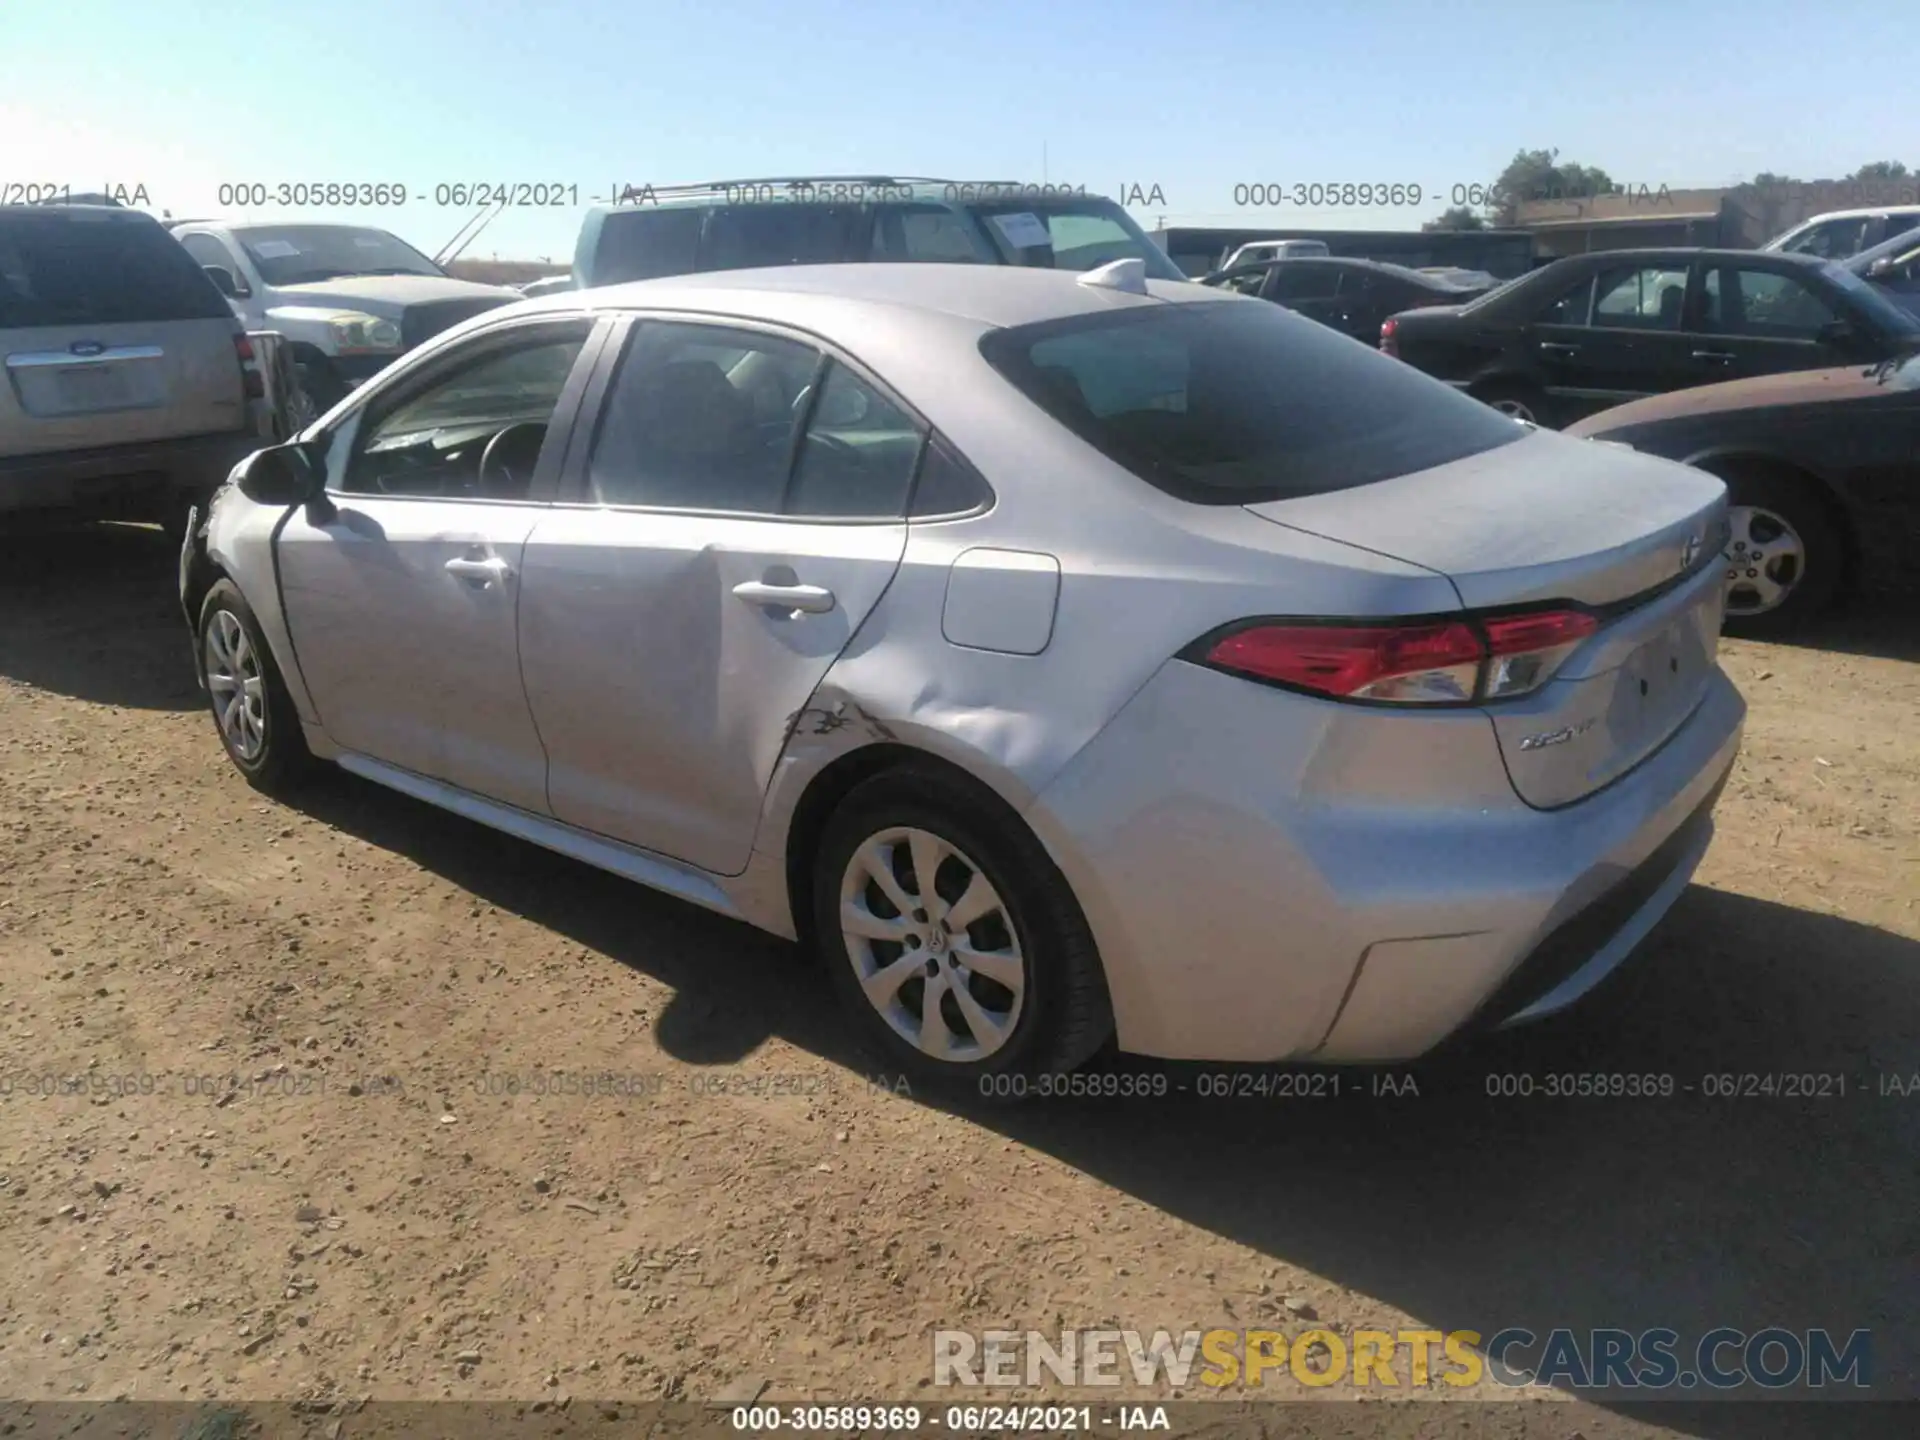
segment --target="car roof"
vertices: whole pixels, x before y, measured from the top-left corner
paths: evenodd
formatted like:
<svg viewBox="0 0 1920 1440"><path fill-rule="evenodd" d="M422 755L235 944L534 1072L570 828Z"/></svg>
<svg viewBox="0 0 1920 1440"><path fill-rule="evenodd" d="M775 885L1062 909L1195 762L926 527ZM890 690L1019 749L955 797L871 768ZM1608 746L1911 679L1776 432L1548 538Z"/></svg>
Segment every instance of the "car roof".
<svg viewBox="0 0 1920 1440"><path fill-rule="evenodd" d="M911 262L793 266L711 272L628 282L532 298L518 303L516 314L539 310L681 310L782 320L808 328L877 309L969 323L983 329L996 329L1163 303L1257 303L1187 281L1149 280L1147 296L1084 283L1076 273L1041 267Z"/></svg>
<svg viewBox="0 0 1920 1440"><path fill-rule="evenodd" d="M1587 252L1561 259L1606 264L1624 261L1647 261L1670 260L1690 262L1694 260L1719 260L1731 263L1745 263L1759 260L1769 264L1781 263L1816 268L1828 263L1825 258L1797 252L1781 252L1721 247L1647 247ZM1552 267L1543 265L1542 271Z"/></svg>
<svg viewBox="0 0 1920 1440"><path fill-rule="evenodd" d="M309 220L303 219L257 219L222 217L167 221L169 229L197 226L232 230L236 231L263 228L274 228L379 230L383 228L369 223Z"/></svg>
<svg viewBox="0 0 1920 1440"><path fill-rule="evenodd" d="M1885 214L1891 211L1911 211L1920 212L1920 202L1908 201L1826 212L1813 216L1791 228L1790 233L1827 221L1871 217Z"/></svg>
<svg viewBox="0 0 1920 1440"><path fill-rule="evenodd" d="M141 209L115 204L94 204L75 202L50 203L18 203L0 204L0 215L34 215L39 216L56 215L65 212L79 212L92 215L124 217L136 222L154 220L153 216Z"/></svg>
<svg viewBox="0 0 1920 1440"><path fill-rule="evenodd" d="M816 204L903 203L994 204L1009 203L1045 205L1111 200L1109 196L1062 187L1006 181L968 181L921 178L849 177L795 177L660 187L626 184L617 193L628 198L592 205L590 213L616 213L692 207L796 204L796 187L811 187L819 193L806 198ZM857 193L833 193L837 186Z"/></svg>

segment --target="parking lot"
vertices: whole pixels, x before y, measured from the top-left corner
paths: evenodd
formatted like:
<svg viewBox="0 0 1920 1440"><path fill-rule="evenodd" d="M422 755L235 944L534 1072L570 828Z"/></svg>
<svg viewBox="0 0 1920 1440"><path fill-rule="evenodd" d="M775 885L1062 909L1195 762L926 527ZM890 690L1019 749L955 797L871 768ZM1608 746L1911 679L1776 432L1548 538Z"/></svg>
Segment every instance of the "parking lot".
<svg viewBox="0 0 1920 1440"><path fill-rule="evenodd" d="M1161 1100L1048 1101L1013 1111L955 1113L870 1080L817 973L788 945L344 775L328 776L290 809L250 791L223 755L194 684L167 544L156 529L120 525L5 542L0 549L0 920L0 1242L11 1256L0 1311L0 1390L21 1397L912 1397L926 1394L933 1328L1249 1326L1307 1315L1332 1328L1871 1328L1876 1389L1911 1395L1919 1188L1920 1070L1920 620L1907 611L1844 617L1795 647L1728 642L1722 660L1752 705L1747 738L1703 869L1633 968L1573 1014L1395 1074L1386 1096L1356 1078L1339 1098L1198 1098L1199 1084ZM1674 1076L1672 1099L1494 1097L1501 1078L1568 1072ZM1709 1096L1722 1075L1844 1076L1844 1094ZM1733 1411L1681 1433L1742 1434Z"/></svg>

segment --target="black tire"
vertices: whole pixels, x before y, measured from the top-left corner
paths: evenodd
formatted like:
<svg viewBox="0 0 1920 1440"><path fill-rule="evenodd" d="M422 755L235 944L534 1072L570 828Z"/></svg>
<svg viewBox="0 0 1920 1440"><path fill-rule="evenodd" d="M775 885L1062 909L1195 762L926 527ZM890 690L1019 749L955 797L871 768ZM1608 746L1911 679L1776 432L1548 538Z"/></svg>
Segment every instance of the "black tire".
<svg viewBox="0 0 1920 1440"><path fill-rule="evenodd" d="M208 664L209 632L222 616L230 616L243 632L261 679L264 699L259 712L259 727L263 737L256 754L250 754L230 737L220 717L220 698L209 675L209 706L218 735L232 762L249 784L268 794L289 791L312 772L316 763L306 743L296 710L257 619L241 592L229 579L216 580L202 602L196 636L203 668Z"/></svg>
<svg viewBox="0 0 1920 1440"><path fill-rule="evenodd" d="M1752 538L1761 544L1762 566L1742 566L1738 532L1725 555L1729 589L1729 606L1724 627L1726 633L1744 638L1771 639L1791 635L1832 608L1847 579L1848 548L1830 507L1814 482L1786 472L1731 467L1721 476L1728 486L1730 509L1751 511ZM1784 599L1768 609L1737 613L1759 596L1742 585L1749 573L1764 569L1777 583L1784 572L1765 555L1766 540L1776 532L1772 520L1784 521L1798 536L1802 554Z"/></svg>
<svg viewBox="0 0 1920 1440"><path fill-rule="evenodd" d="M295 360L294 369L298 393L288 398L286 417L288 434L296 433L331 408L348 393L347 388L328 359L324 355L312 354ZM300 403L304 396L305 406Z"/></svg>
<svg viewBox="0 0 1920 1440"><path fill-rule="evenodd" d="M965 781L939 771L902 768L881 773L857 786L833 813L814 859L811 939L864 1046L915 1087L977 1101L1018 1102L1092 1058L1113 1035L1113 1020L1103 970L1090 929L1067 882L1039 842L1007 805ZM902 826L935 834L972 863L998 893L1022 958L1024 988L1010 1035L994 1052L967 1062L934 1058L901 1036L867 997L855 968L854 954L840 926L842 882L856 853L870 838ZM990 916L974 925L966 937L991 946L1000 919ZM904 998L916 984L923 999L926 981L917 975L900 986ZM964 980L977 1002L984 976ZM953 879L957 871L942 864L941 879ZM904 958L902 946L888 952Z"/></svg>
<svg viewBox="0 0 1920 1440"><path fill-rule="evenodd" d="M1496 409L1503 409L1517 418L1529 419L1540 428L1558 428L1558 418L1549 413L1549 401L1541 390L1524 382L1509 380L1495 380L1476 385L1469 392L1473 397Z"/></svg>

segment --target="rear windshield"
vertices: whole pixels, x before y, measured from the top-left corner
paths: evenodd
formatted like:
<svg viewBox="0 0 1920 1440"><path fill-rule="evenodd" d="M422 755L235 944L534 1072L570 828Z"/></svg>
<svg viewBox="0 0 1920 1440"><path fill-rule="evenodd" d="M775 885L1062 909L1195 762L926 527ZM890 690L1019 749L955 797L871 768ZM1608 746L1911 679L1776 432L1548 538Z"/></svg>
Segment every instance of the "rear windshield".
<svg viewBox="0 0 1920 1440"><path fill-rule="evenodd" d="M994 332L980 344L987 361L1050 415L1120 465L1170 494L1201 504L1249 504L1353 488L1462 459L1522 439L1528 429L1405 364L1271 304L1225 299L1217 303L1166 304Z"/></svg>
<svg viewBox="0 0 1920 1440"><path fill-rule="evenodd" d="M0 328L15 328L233 318L226 301L184 248L154 220L108 212L54 211L43 214L0 213Z"/></svg>
<svg viewBox="0 0 1920 1440"><path fill-rule="evenodd" d="M1188 278L1119 205L1109 200L1090 199L1071 203L1052 201L1038 205L1017 203L971 204L966 207L979 221L990 241L1005 263L1085 271L1122 259L1143 259L1148 278L1182 280Z"/></svg>

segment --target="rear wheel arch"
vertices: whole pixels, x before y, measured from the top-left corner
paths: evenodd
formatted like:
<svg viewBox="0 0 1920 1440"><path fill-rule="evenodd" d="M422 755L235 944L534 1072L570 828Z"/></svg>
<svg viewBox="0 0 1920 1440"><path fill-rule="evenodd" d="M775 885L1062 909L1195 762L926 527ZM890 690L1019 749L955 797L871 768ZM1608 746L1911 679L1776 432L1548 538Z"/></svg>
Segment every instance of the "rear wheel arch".
<svg viewBox="0 0 1920 1440"><path fill-rule="evenodd" d="M956 783L970 791L1009 822L1024 825L1017 808L1002 793L958 763L907 744L888 742L864 745L834 759L808 782L789 818L784 839L784 867L790 911L796 934L804 937L811 933L814 866L828 825L841 804L861 784L883 774L920 772Z"/></svg>

